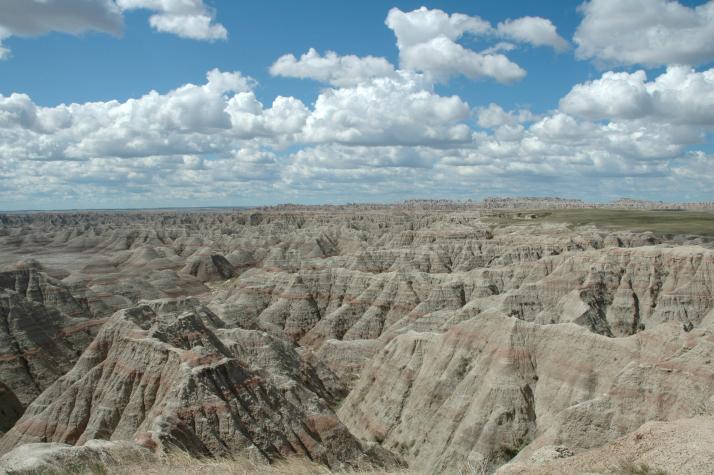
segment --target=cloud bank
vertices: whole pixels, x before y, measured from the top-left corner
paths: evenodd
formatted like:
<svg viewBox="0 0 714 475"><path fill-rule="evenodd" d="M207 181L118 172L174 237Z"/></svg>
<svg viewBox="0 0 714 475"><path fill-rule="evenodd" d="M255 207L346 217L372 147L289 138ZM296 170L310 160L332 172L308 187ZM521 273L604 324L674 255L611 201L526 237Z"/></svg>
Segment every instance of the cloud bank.
<svg viewBox="0 0 714 475"><path fill-rule="evenodd" d="M440 92L439 84L456 75L507 83L517 81L526 71L506 56L515 47L548 47L559 53L570 48L549 20L526 16L494 25L478 17L421 8L410 12L390 9L385 23L395 34L399 65L380 57L345 55L311 49L302 54L288 53L276 59L269 71L272 75L319 81L324 86L310 104L289 96L278 96L268 104L258 100L256 81L237 71L209 70L202 84L185 84L165 93L150 91L133 99L40 107L25 93L0 95L0 201L8 207L56 207L58 203L91 203L96 206L136 206L175 204L253 204L287 201L309 202L400 199L418 196L470 197L497 194L557 194L604 199L635 195L659 199L694 200L712 199L714 158L707 147L714 128L714 68L670 64L660 72L605 70L595 79L575 84L551 111L537 114L524 107L510 111L495 103L470 104L459 96ZM122 8L150 8L158 15L203 15L202 2L183 2L189 10L170 9L173 1L121 0L113 17L105 17L104 32L120 31ZM574 41L582 49L585 37L603 2L594 0L582 6L583 20ZM478 52L460 43L465 35L477 35L493 45ZM59 27L56 22L50 26L24 25L27 35ZM83 31L80 27L63 24L67 32ZM703 7L684 12L702 16ZM619 35L611 34L611 46L619 43Z"/></svg>

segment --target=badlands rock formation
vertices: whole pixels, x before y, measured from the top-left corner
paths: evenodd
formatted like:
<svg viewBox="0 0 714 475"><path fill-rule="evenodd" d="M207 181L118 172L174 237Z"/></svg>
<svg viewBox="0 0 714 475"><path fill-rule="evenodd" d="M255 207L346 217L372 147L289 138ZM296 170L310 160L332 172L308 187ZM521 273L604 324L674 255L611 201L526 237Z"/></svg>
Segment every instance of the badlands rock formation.
<svg viewBox="0 0 714 475"><path fill-rule="evenodd" d="M515 461L504 466L497 471L497 475L546 475L557 473L649 473L659 472L687 475L696 475L710 472L714 462L714 452L711 447L714 442L714 419L710 416L698 416L694 418L676 420L671 422L647 422L635 431L598 448L584 451L574 456L569 450L561 446L544 447L528 458L518 457L521 461Z"/></svg>
<svg viewBox="0 0 714 475"><path fill-rule="evenodd" d="M117 312L105 325L71 370L51 386L30 405L23 416L0 441L0 451L6 451L20 443L49 441L81 445L93 439L134 440L148 448L175 446L197 456L225 456L244 451L269 460L282 456L300 454L333 466L368 462L367 453L375 462L381 462L381 451L362 447L330 409L331 387L320 384L319 372L307 364L291 375L292 366L302 364L292 348L275 348L250 331L236 330L224 332L222 341L214 332L223 324L209 312L157 312L148 304ZM251 358L265 358L280 367L266 375L251 371L235 353Z"/></svg>
<svg viewBox="0 0 714 475"><path fill-rule="evenodd" d="M545 446L562 445L573 451L596 447L637 428L648 420L671 420L709 411L714 407L714 366L714 339L710 330L696 329L686 333L679 322L671 322L627 338L606 338L573 324L539 325L493 313L485 313L451 328L445 334L408 332L394 339L374 358L340 409L340 418L360 437L378 442L419 466L438 473L488 461L493 467L503 464L515 456L524 457ZM427 433L419 427L430 427Z"/></svg>
<svg viewBox="0 0 714 475"><path fill-rule="evenodd" d="M95 314L86 300L75 298L67 285L41 271L36 264L31 266L15 265L15 269L0 273L0 376L24 406L28 404L53 382L71 368L78 357L91 341L97 329L103 322L101 313Z"/></svg>
<svg viewBox="0 0 714 475"><path fill-rule="evenodd" d="M684 432L714 413L714 251L707 239L522 220L516 222L470 208L430 210L425 202L416 208L310 208L188 212L67 213L0 216L0 398L9 409L0 414L0 454L31 450L81 458L91 440L131 441L158 458L178 448L196 457L244 456L265 461L302 455L333 468L405 466L422 473L443 473L548 470L551 465L606 472L611 468L589 464L597 450L615 446L655 421ZM709 451L695 451L687 464L668 469L710 466ZM627 451L640 463L663 464L653 450ZM663 450L679 450L662 437Z"/></svg>

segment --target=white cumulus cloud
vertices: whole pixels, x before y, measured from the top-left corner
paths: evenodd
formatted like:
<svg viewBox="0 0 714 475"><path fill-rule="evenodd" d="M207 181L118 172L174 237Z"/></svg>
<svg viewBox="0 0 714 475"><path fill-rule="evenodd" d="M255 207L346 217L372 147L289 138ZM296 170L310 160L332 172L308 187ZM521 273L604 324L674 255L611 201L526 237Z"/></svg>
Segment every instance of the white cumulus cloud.
<svg viewBox="0 0 714 475"><path fill-rule="evenodd" d="M509 20L499 23L497 27L497 32L505 37L513 40L531 44L534 46L550 46L555 50L561 52L567 50L569 46L568 42L557 33L556 28L550 20L540 17L525 16L514 20Z"/></svg>
<svg viewBox="0 0 714 475"><path fill-rule="evenodd" d="M526 71L502 54L492 53L480 53L464 47L456 41L466 33L477 35L487 35L492 29L490 23L480 18L457 13L450 15L440 10L422 7L414 11L404 12L397 8L392 8L389 12L385 23L395 33L400 54L400 66L405 69L423 72L437 81L445 81L453 75L462 74L470 78L491 77L501 82L508 83L521 79L526 75Z"/></svg>
<svg viewBox="0 0 714 475"><path fill-rule="evenodd" d="M646 72L641 70L633 73L611 71L604 73L600 79L576 85L560 102L560 108L569 113L592 119L635 119L648 118L655 121L681 124L704 125L714 125L714 68L700 72L686 66L671 66L653 81L648 82Z"/></svg>
<svg viewBox="0 0 714 475"><path fill-rule="evenodd" d="M522 79L526 74L525 70L502 54L481 54L466 48L443 36L439 36L428 41L403 49L400 53L400 61L403 68L423 72L433 79L439 81L445 81L452 76L460 74L472 79L489 77L503 83L510 83Z"/></svg>
<svg viewBox="0 0 714 475"><path fill-rule="evenodd" d="M524 17L500 23L495 28L489 22L479 17L456 13L449 15L441 10L422 7L409 12L404 12L397 8L392 8L389 12L385 23L395 33L400 54L400 64L402 68L423 72L437 81L446 81L449 77L461 74L473 79L484 77L492 78L503 83L510 83L519 80L526 76L526 71L503 54L515 48L512 43L502 42L481 51L475 51L457 43L464 35L492 39L502 38L535 46L549 46L558 51L563 51L568 48L568 43L558 35L555 27L550 20L539 17Z"/></svg>
<svg viewBox="0 0 714 475"><path fill-rule="evenodd" d="M330 142L379 145L384 144L421 144L468 141L472 132L462 121L469 117L469 106L457 96L441 96L435 93L417 76L402 73L398 78L380 78L348 88L328 89L320 94L306 123L303 136L306 142Z"/></svg>
<svg viewBox="0 0 714 475"><path fill-rule="evenodd" d="M452 76L463 75L472 79L491 78L502 83L512 83L525 77L526 71L503 54L518 48L513 42L530 44L534 46L548 46L562 52L570 46L557 32L555 26L547 19L539 17L524 17L500 23L495 28L489 22L479 17L457 13L449 14L441 10L422 7L416 10L404 12L397 8L391 8L384 23L395 33L399 53L399 66L401 71L422 73L432 82L447 82ZM298 58L292 54L282 55L270 68L271 75L312 79L340 87L348 87L380 77L395 77L395 68L385 58L369 56L340 55L328 50L323 56L312 48ZM490 40L502 40L480 51L471 50L458 42L465 34Z"/></svg>
<svg viewBox="0 0 714 475"><path fill-rule="evenodd" d="M491 102L487 107L481 107L476 110L477 118L477 122L480 127L487 128L494 128L506 125L511 126L528 121L534 120L534 115L528 110L523 109L515 112L511 111L507 112L500 105Z"/></svg>
<svg viewBox="0 0 714 475"><path fill-rule="evenodd" d="M226 39L228 35L226 28L222 25L214 22L215 18L215 12L204 4L202 0L116 0L118 5L122 10L147 9L156 12L150 18L150 25L158 31L175 34L184 38L213 41L213 40Z"/></svg>
<svg viewBox="0 0 714 475"><path fill-rule="evenodd" d="M298 59L292 54L283 55L271 66L270 71L271 75L306 79L312 79L336 86L352 86L379 77L393 76L395 72L394 68L386 59L372 56L360 57L353 55L340 56L331 51L327 51L324 56L319 54L315 49L311 48Z"/></svg>
<svg viewBox="0 0 714 475"><path fill-rule="evenodd" d="M638 64L650 67L671 64L699 65L714 60L714 0L692 8L671 0L590 0L579 6L583 18L574 35L577 57L584 59L593 59L603 64L626 65Z"/></svg>

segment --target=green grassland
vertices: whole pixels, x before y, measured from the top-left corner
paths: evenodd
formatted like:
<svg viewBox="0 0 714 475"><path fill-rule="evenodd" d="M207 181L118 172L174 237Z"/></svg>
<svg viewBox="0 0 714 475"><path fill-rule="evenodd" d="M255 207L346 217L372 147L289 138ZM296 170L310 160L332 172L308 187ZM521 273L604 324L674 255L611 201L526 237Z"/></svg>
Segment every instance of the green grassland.
<svg viewBox="0 0 714 475"><path fill-rule="evenodd" d="M714 238L714 211L658 210L581 209L560 209L556 210L496 210L484 213L484 221L500 225L547 223L565 223L571 226L593 225L604 230L628 231L641 232L649 231L661 236L688 235L694 235Z"/></svg>

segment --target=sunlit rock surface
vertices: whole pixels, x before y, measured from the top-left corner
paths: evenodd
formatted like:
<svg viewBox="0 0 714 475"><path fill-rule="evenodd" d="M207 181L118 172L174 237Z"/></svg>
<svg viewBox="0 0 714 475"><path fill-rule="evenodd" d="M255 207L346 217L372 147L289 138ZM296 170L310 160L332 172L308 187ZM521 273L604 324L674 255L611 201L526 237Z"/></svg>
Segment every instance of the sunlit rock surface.
<svg viewBox="0 0 714 475"><path fill-rule="evenodd" d="M14 452L27 443L59 443L81 446L92 440L132 441L158 456L168 447L178 446L193 455L219 457L246 454L267 462L299 454L335 468L403 467L426 473L457 473L474 467L538 473L563 459L582 460L655 421L676 424L712 414L714 407L714 251L708 238L583 226L540 220L536 214L442 207L434 210L424 203L413 207L281 208L239 211L88 213L4 215L0 242L0 396L10 409L0 415L0 452ZM667 451L677 446L662 442Z"/></svg>

